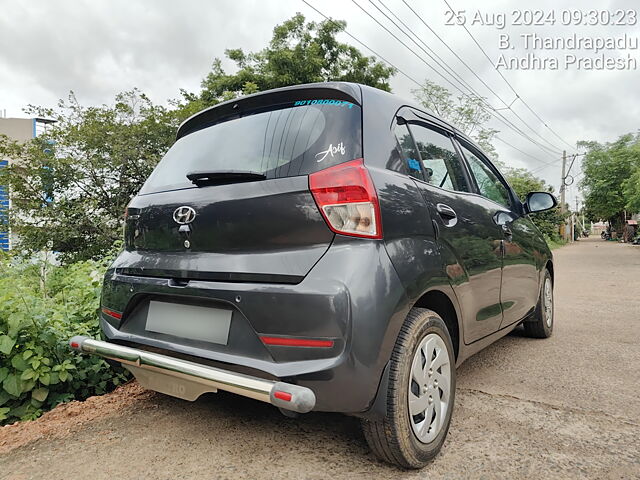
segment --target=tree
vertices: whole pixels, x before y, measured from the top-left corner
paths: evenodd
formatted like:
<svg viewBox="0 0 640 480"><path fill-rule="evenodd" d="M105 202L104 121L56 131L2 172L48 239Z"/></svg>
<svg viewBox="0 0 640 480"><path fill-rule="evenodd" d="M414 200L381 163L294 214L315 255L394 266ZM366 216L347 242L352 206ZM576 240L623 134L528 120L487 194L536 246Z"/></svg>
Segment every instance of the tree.
<svg viewBox="0 0 640 480"><path fill-rule="evenodd" d="M395 73L395 69L364 55L355 47L338 41L336 36L345 29L346 25L344 21L327 20L319 23L311 22L306 23L303 15L299 13L274 29L272 39L267 47L259 52L247 53L240 49L227 49L224 56L236 63L238 70L233 74L228 74L223 70L219 58L214 61L212 70L202 82L202 91L199 96L188 96L189 101L200 101L204 105L211 105L236 96L274 88L304 83L335 81L347 81L365 84L390 92L389 79Z"/></svg>
<svg viewBox="0 0 640 480"><path fill-rule="evenodd" d="M549 185L542 179L537 177L527 170L523 168L507 168L505 176L511 186L522 201L524 201L528 193L536 191L544 191L553 193L553 187ZM563 222L563 216L560 211L560 207L558 206L548 211L537 213L531 216L532 220L545 236L551 240L559 240L559 227Z"/></svg>
<svg viewBox="0 0 640 480"><path fill-rule="evenodd" d="M497 152L491 142L498 131L484 126L491 117L486 110L481 99L476 97L464 96L454 97L449 90L429 80L425 80L424 84L419 88L411 91L423 106L449 122L462 132L474 139L483 150L493 159L497 159Z"/></svg>
<svg viewBox="0 0 640 480"><path fill-rule="evenodd" d="M636 213L640 212L640 145L639 136L636 136L636 140L629 148L629 153L631 164L631 175L625 183L624 186L624 193L627 201L626 208L628 211Z"/></svg>
<svg viewBox="0 0 640 480"><path fill-rule="evenodd" d="M141 92L134 90L117 96L115 106L82 107L77 101L73 93L55 109L31 108L29 114L55 119L57 124L44 136L40 136L27 143L18 143L5 137L0 140L0 157L13 159L12 165L2 170L0 184L8 185L11 192L12 204L10 223L19 240L18 248L28 252L49 249L60 252L64 261L72 261L101 256L120 239L123 212L131 197L136 194L160 158L173 142L176 128L181 117L178 110L171 110L155 105Z"/></svg>
<svg viewBox="0 0 640 480"><path fill-rule="evenodd" d="M386 90L394 69L364 55L356 48L337 41L336 36L347 26L343 21L307 22L298 14L274 28L273 38L265 49L255 53L245 53L241 49L227 50L226 54L239 68L233 75L224 72L218 59L202 84L202 90L198 95L182 91L182 97L166 107L155 105L137 89L117 95L114 104L91 107L80 106L73 93L55 109L31 107L28 113L57 120L48 134L26 143L13 142L6 137L0 139L0 158L15 159L11 167L1 169L0 185L8 185L12 196L10 224L19 241L18 249L30 252L50 249L61 253L61 259L68 262L101 257L121 238L124 208L141 187L159 160L174 141L176 129L182 120L202 109L226 99L267 89L301 83L337 80L359 82ZM0 222L7 216L0 210Z"/></svg>
<svg viewBox="0 0 640 480"><path fill-rule="evenodd" d="M625 185L625 193L628 200L627 205L627 209L631 212L640 212L640 161L639 164L635 166L633 172L628 180Z"/></svg>
<svg viewBox="0 0 640 480"><path fill-rule="evenodd" d="M577 145L588 150L583 161L583 167L584 177L581 183L581 187L585 195L585 211L590 220L596 221L602 219L609 221L614 228L621 229L624 220L624 210L629 207L640 206L636 196L640 188L637 182L640 176L638 170L640 163L640 135L627 134L622 136L615 142L603 144L584 141Z"/></svg>

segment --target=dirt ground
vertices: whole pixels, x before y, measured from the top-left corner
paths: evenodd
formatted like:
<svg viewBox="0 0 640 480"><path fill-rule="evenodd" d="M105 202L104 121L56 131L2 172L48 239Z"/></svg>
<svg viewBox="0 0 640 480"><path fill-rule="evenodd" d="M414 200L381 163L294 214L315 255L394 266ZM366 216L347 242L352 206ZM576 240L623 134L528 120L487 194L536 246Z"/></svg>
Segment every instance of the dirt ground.
<svg viewBox="0 0 640 480"><path fill-rule="evenodd" d="M640 247L612 243L593 238L556 250L556 324L554 334L549 340L531 340L516 331L473 357L459 368L456 404L448 439L438 459L421 471L403 471L379 462L370 454L355 419L339 415L313 413L289 420L268 405L227 394L209 395L191 403L144 391L132 383L109 395L61 406L38 420L0 428L0 478L13 480L87 478L96 479L141 479L294 478L298 479L385 478L473 479L562 478L627 479L640 477Z"/></svg>

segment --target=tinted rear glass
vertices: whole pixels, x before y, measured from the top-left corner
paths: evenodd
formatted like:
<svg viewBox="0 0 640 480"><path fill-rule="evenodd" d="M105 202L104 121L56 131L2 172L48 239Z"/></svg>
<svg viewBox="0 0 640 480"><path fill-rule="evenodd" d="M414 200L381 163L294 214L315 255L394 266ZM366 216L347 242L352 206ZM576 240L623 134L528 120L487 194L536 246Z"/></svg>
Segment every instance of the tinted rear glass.
<svg viewBox="0 0 640 480"><path fill-rule="evenodd" d="M250 114L193 132L178 140L159 163L142 188L140 194L185 188L196 187L185 177L188 173L199 171L211 172L229 170L250 171L264 174L268 179L304 175L347 161L362 157L361 138L361 110L358 105L340 100L319 99L295 101L289 104L276 106L269 110Z"/></svg>

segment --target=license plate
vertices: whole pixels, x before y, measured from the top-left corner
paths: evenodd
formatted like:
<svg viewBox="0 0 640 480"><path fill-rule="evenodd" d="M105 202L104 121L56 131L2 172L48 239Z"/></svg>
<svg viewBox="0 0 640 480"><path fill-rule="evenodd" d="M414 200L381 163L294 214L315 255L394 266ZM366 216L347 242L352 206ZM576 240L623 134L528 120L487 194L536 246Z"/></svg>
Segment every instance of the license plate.
<svg viewBox="0 0 640 480"><path fill-rule="evenodd" d="M177 337L226 345L228 341L228 335L233 311L225 309L186 305L165 302L151 301L150 303L145 327L147 331L172 335Z"/></svg>

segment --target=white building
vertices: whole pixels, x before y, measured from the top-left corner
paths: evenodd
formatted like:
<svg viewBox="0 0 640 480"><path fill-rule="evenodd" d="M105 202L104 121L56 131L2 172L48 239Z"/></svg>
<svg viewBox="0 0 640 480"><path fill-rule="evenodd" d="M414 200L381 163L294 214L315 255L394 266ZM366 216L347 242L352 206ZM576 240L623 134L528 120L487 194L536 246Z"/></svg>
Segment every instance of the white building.
<svg viewBox="0 0 640 480"><path fill-rule="evenodd" d="M5 135L17 141L25 142L45 132L48 125L52 124L54 120L42 118L4 118L4 116L0 116L0 135ZM10 208L10 195L7 187L0 185L0 250L8 251L11 247L12 241L10 233L3 225L3 220L7 218L7 214ZM0 158L0 169L9 165L13 160L6 158Z"/></svg>

